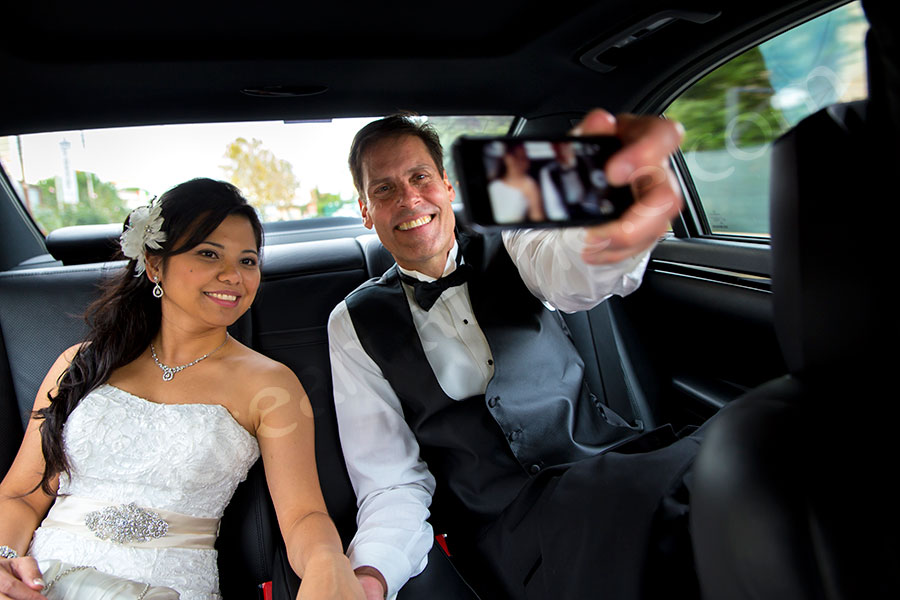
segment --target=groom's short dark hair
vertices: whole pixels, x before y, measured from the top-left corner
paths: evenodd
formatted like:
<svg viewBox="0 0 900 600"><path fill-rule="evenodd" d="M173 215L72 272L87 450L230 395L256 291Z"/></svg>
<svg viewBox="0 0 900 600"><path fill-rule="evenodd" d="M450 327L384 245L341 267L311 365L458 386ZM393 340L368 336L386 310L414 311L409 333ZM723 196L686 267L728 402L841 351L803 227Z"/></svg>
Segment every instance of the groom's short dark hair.
<svg viewBox="0 0 900 600"><path fill-rule="evenodd" d="M354 184L361 198L366 198L365 191L362 187L362 163L365 152L373 145L385 139L406 136L415 136L422 140L437 167L439 174L443 175L444 171L443 160L443 151L438 134L434 127L414 113L404 112L391 115L370 123L358 131L351 145L348 161Z"/></svg>

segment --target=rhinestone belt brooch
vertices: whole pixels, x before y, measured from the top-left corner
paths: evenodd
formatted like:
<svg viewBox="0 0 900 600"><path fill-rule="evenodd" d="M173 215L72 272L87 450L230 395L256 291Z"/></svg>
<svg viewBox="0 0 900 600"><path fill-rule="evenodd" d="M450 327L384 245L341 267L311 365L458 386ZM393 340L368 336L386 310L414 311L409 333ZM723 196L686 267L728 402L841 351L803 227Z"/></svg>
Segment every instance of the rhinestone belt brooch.
<svg viewBox="0 0 900 600"><path fill-rule="evenodd" d="M117 543L130 543L145 542L165 536L168 531L169 524L156 513L138 506L134 502L117 506L110 506L87 514L85 518L85 526L99 538Z"/></svg>

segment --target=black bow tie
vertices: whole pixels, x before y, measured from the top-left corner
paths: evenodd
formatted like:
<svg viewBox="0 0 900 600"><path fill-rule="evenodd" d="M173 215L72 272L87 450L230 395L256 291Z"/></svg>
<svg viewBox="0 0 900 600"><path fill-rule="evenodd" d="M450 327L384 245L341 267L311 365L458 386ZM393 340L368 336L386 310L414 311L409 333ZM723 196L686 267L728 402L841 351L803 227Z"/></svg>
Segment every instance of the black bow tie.
<svg viewBox="0 0 900 600"><path fill-rule="evenodd" d="M425 311L429 311L441 294L448 288L460 285L466 282L471 273L471 266L467 264L457 265L457 269L453 273L430 282L420 280L400 272L401 280L414 288L414 296L418 305Z"/></svg>

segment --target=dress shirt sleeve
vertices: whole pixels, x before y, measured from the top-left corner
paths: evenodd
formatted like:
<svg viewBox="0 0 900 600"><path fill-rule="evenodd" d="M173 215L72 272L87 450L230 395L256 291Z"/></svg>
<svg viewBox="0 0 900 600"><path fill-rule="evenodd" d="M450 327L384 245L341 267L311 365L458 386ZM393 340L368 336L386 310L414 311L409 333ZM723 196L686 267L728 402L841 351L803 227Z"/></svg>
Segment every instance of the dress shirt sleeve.
<svg viewBox="0 0 900 600"><path fill-rule="evenodd" d="M425 463L420 459L417 441L404 419L400 402L379 368L361 346L346 306L343 301L331 313L328 328L335 406L343 452L359 508L357 519L358 529L348 549L352 567L371 566L379 570L388 584L388 596L392 597L409 578L421 572L427 564L427 554L433 543L432 529L427 519L435 482Z"/></svg>
<svg viewBox="0 0 900 600"><path fill-rule="evenodd" d="M612 295L625 296L639 287L652 247L635 256L617 263L606 265L588 265L581 258L586 232L583 228L571 227L555 229L529 229L505 230L502 235L505 246L527 287L536 297L565 312L575 312L592 308Z"/></svg>

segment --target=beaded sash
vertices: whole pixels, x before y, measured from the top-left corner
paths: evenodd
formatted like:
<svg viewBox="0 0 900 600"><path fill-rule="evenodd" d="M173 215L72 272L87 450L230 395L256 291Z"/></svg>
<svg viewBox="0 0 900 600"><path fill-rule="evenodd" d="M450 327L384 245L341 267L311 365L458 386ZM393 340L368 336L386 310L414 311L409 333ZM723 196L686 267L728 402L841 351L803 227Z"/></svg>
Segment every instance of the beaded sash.
<svg viewBox="0 0 900 600"><path fill-rule="evenodd" d="M93 537L128 546L151 548L173 547L203 549L213 549L218 531L219 519L194 517L166 510L143 508L133 503L118 505L79 496L59 496L40 526L63 529L88 537Z"/></svg>

